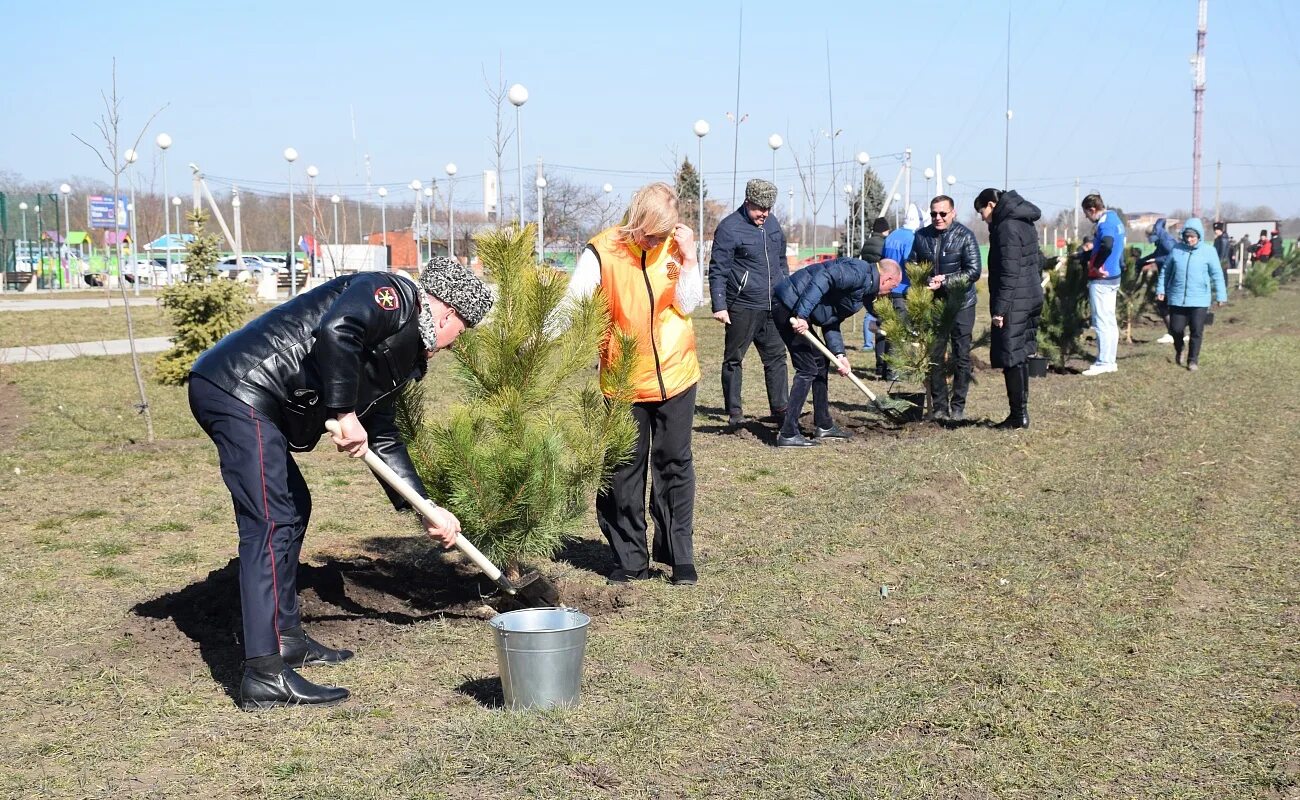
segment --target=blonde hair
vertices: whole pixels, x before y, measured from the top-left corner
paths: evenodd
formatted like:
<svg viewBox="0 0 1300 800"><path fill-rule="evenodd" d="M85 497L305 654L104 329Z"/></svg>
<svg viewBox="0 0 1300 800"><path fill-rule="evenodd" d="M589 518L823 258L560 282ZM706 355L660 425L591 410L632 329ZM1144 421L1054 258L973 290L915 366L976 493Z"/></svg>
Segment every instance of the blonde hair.
<svg viewBox="0 0 1300 800"><path fill-rule="evenodd" d="M625 243L634 242L638 239L650 236L665 237L672 232L675 225L679 222L678 199L674 188L665 182L655 182L647 185L638 190L632 200L618 230L619 239Z"/></svg>

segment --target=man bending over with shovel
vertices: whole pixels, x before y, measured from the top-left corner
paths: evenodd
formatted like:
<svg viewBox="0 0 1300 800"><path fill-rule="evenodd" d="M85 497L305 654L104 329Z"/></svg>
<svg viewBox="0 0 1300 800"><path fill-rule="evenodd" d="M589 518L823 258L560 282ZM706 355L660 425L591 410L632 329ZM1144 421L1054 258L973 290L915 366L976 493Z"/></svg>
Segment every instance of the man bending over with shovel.
<svg viewBox="0 0 1300 800"><path fill-rule="evenodd" d="M239 535L239 569L245 658L239 705L247 710L299 704L335 705L350 696L347 689L311 683L294 670L304 666L337 664L353 656L351 650L331 649L308 636L301 625L296 583L299 555L311 508L309 491L289 451L313 450L330 419L339 421L340 432L330 437L339 450L361 458L371 448L422 495L426 495L394 422L394 401L408 382L424 377L428 359L484 318L493 303L489 291L469 269L447 258L435 257L421 271L418 283L398 273L366 272L336 278L279 306L223 338L194 362L189 381L189 402L194 417L217 446L222 476L233 498ZM451 512L437 507L422 523L429 535L447 548L456 542L461 524ZM386 485L385 490L398 511L410 506Z"/></svg>
<svg viewBox="0 0 1300 800"><path fill-rule="evenodd" d="M773 318L791 357L795 370L786 414L776 442L777 447L804 447L818 444L820 439L847 439L850 435L834 423L830 415L827 384L828 361L805 336L812 323L822 328L826 346L835 356L837 368L841 375L851 374L840 326L843 321L852 317L866 305L870 306L879 294L888 294L901 281L901 268L896 261L885 259L874 265L857 258L841 258L812 264L792 274L778 285L774 292ZM813 396L815 440L801 435L799 417L810 388Z"/></svg>

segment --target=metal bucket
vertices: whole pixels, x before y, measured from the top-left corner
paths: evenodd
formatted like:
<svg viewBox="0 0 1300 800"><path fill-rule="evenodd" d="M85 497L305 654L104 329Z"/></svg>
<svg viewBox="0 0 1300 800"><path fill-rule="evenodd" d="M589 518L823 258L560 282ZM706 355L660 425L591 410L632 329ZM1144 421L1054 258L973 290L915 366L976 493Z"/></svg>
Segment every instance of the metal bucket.
<svg viewBox="0 0 1300 800"><path fill-rule="evenodd" d="M579 697L589 617L575 609L550 607L519 610L500 614L490 620L494 633L505 706L511 709L547 708L577 704Z"/></svg>

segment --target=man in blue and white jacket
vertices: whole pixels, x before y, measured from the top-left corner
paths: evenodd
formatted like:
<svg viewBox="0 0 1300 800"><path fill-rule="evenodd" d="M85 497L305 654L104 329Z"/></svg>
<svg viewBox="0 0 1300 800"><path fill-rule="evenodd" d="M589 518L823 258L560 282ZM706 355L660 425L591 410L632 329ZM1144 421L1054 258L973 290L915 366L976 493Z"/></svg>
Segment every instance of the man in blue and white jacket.
<svg viewBox="0 0 1300 800"><path fill-rule="evenodd" d="M1096 332L1098 351L1097 361L1081 374L1093 376L1117 371L1116 359L1118 340L1118 328L1115 311L1117 296L1121 280L1123 252L1126 244L1125 222L1117 212L1107 209L1101 195L1094 193L1085 197L1081 205L1086 217L1095 224L1094 240L1095 244L1088 266L1089 296L1093 326Z"/></svg>

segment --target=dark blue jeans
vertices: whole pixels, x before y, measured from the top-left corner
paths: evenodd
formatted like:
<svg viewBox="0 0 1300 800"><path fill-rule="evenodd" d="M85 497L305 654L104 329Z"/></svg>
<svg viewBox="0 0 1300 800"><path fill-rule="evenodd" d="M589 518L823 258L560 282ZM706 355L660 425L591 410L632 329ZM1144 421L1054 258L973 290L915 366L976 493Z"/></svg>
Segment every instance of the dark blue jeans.
<svg viewBox="0 0 1300 800"><path fill-rule="evenodd" d="M791 311L779 302L774 302L773 320L790 354L795 373L790 390L787 410L780 432L780 436L791 437L799 434L799 419L805 401L811 389L813 403L814 423L819 428L830 428L833 424L829 410L828 387L828 361L806 338L794 332L790 325Z"/></svg>

